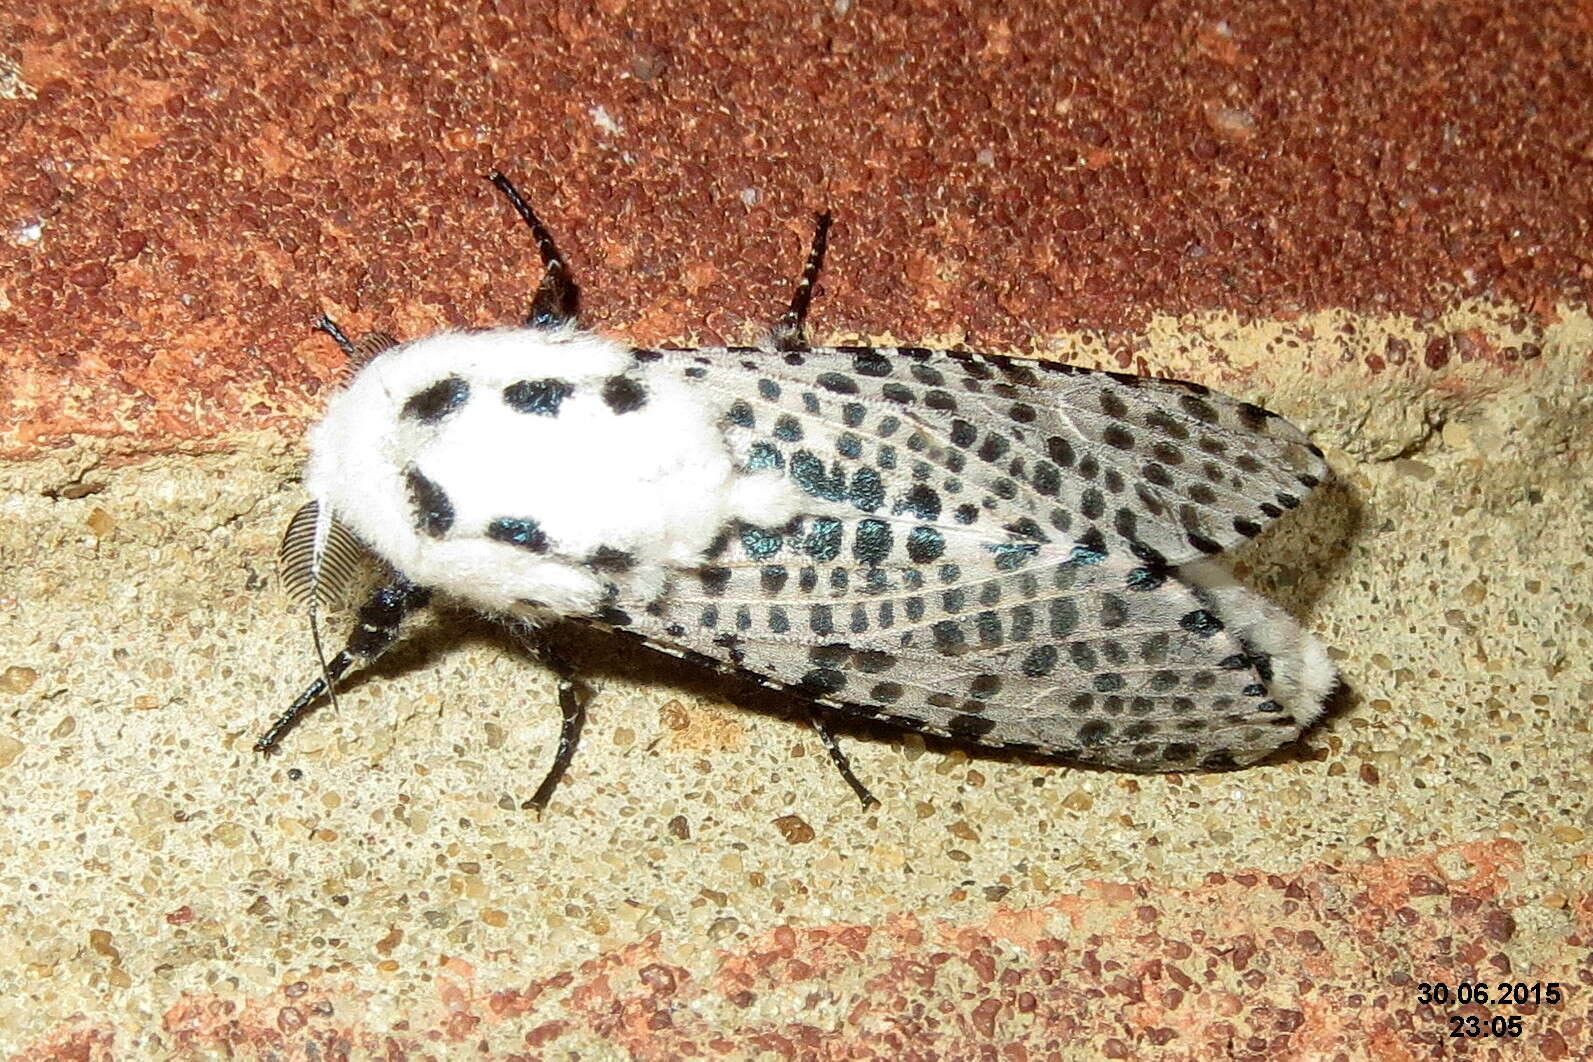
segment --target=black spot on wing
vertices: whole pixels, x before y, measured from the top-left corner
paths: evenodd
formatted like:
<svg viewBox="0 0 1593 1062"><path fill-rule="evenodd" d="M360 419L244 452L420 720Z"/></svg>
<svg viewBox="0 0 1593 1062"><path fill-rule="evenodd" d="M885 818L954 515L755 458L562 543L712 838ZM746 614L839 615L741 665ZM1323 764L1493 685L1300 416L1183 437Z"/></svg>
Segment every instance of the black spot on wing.
<svg viewBox="0 0 1593 1062"><path fill-rule="evenodd" d="M1125 683L1122 675L1114 672L1102 672L1094 675L1092 679L1093 688L1098 692L1107 693L1115 692L1123 689Z"/></svg>
<svg viewBox="0 0 1593 1062"><path fill-rule="evenodd" d="M932 625L931 632L936 649L948 655L955 655L967 650L966 641L960 625L955 620L941 620Z"/></svg>
<svg viewBox="0 0 1593 1062"><path fill-rule="evenodd" d="M1007 451L1010 445L1006 437L997 433L987 434L978 451L978 455L982 460L992 463L998 461Z"/></svg>
<svg viewBox="0 0 1593 1062"><path fill-rule="evenodd" d="M1078 739L1084 746L1098 746L1104 744L1111 735L1111 726L1105 720L1093 719L1080 726L1077 735Z"/></svg>
<svg viewBox="0 0 1593 1062"><path fill-rule="evenodd" d="M1114 448L1127 451L1132 450L1137 446L1134 436L1126 429L1113 423L1104 429L1102 437L1105 443Z"/></svg>
<svg viewBox="0 0 1593 1062"><path fill-rule="evenodd" d="M996 727L994 721L975 714L964 713L953 715L947 725L947 731L951 736L965 740L979 741L991 732Z"/></svg>
<svg viewBox="0 0 1593 1062"><path fill-rule="evenodd" d="M833 393L849 395L858 393L858 387L855 381L848 375L836 372L826 372L819 375L815 381L818 386Z"/></svg>
<svg viewBox="0 0 1593 1062"><path fill-rule="evenodd" d="M1092 564L1101 562L1109 554L1103 536L1098 528L1092 527L1078 537L1078 543L1070 553L1070 560L1077 564Z"/></svg>
<svg viewBox="0 0 1593 1062"><path fill-rule="evenodd" d="M911 404L915 399L913 391L909 388L899 383L893 382L886 382L881 387L881 395L885 400L904 405Z"/></svg>
<svg viewBox="0 0 1593 1062"><path fill-rule="evenodd" d="M1000 676L993 674L980 674L974 678L970 684L969 690L972 697L983 700L987 700L994 697L1001 692L1002 680Z"/></svg>
<svg viewBox="0 0 1593 1062"><path fill-rule="evenodd" d="M878 473L868 466L860 466L854 470L848 496L856 507L864 511L871 512L880 508L884 501L885 492L883 483Z"/></svg>
<svg viewBox="0 0 1593 1062"><path fill-rule="evenodd" d="M600 546L587 560L588 565L598 570L620 573L631 570L635 564L635 558L632 553L607 546Z"/></svg>
<svg viewBox="0 0 1593 1062"><path fill-rule="evenodd" d="M854 354L853 363L854 370L861 375L876 377L882 377L890 375L891 365L889 358L877 350L870 348L861 348Z"/></svg>
<svg viewBox="0 0 1593 1062"><path fill-rule="evenodd" d="M1210 637L1225 629L1223 624L1215 615L1203 609L1190 612L1180 617L1179 623L1182 628L1203 637Z"/></svg>
<svg viewBox="0 0 1593 1062"><path fill-rule="evenodd" d="M843 524L839 520L828 517L817 517L812 520L800 548L810 556L821 562L833 561L840 551L844 532Z"/></svg>
<svg viewBox="0 0 1593 1062"><path fill-rule="evenodd" d="M1179 406L1188 415L1204 423L1213 424L1219 423L1219 415L1216 409L1208 402L1201 398L1186 394L1179 397Z"/></svg>
<svg viewBox="0 0 1593 1062"><path fill-rule="evenodd" d="M1023 658L1020 668L1026 676L1037 678L1050 675L1058 662L1059 654L1055 645L1048 643L1042 643L1032 647Z"/></svg>
<svg viewBox="0 0 1593 1062"><path fill-rule="evenodd" d="M921 483L913 486L895 506L895 513L910 512L921 520L932 521L937 519L941 510L941 498L933 488Z"/></svg>
<svg viewBox="0 0 1593 1062"><path fill-rule="evenodd" d="M1108 390L1102 390L1099 395L1099 403L1103 413L1116 420L1125 420L1128 416L1128 410L1126 405L1119 396Z"/></svg>
<svg viewBox="0 0 1593 1062"><path fill-rule="evenodd" d="M907 540L907 550L909 558L915 563L922 564L938 559L945 551L945 538L938 529L927 525L918 525L910 529Z"/></svg>
<svg viewBox="0 0 1593 1062"><path fill-rule="evenodd" d="M795 451L790 460L790 475L807 494L833 501L842 501L847 495L847 486L844 468L837 462L827 470L822 460L807 449Z"/></svg>
<svg viewBox="0 0 1593 1062"><path fill-rule="evenodd" d="M826 636L834 633L833 607L829 605L812 605L809 610L809 628L815 635Z"/></svg>
<svg viewBox="0 0 1593 1062"><path fill-rule="evenodd" d="M1060 436L1050 436L1046 443L1048 456L1059 466L1064 468L1072 467L1076 459L1076 454L1074 449L1066 439Z"/></svg>
<svg viewBox="0 0 1593 1062"><path fill-rule="evenodd" d="M834 668L815 668L804 674L798 684L800 690L811 695L824 695L836 693L845 687L847 680L843 672Z"/></svg>
<svg viewBox="0 0 1593 1062"><path fill-rule="evenodd" d="M1249 402L1238 402L1235 408L1238 418L1247 428L1254 432L1260 433L1264 431L1268 420L1277 416L1269 410Z"/></svg>
<svg viewBox="0 0 1593 1062"><path fill-rule="evenodd" d="M766 565L760 571L760 584L764 592L771 597L779 596L789 577L788 569L783 565Z"/></svg>
<svg viewBox="0 0 1593 1062"><path fill-rule="evenodd" d="M877 650L864 650L853 652L852 657L854 666L865 673L876 674L888 671L897 665L897 658L891 654Z"/></svg>
<svg viewBox="0 0 1593 1062"><path fill-rule="evenodd" d="M881 565L889 556L893 542L893 532L890 524L880 519L868 518L858 522L854 531L853 549L854 555L860 562L870 565Z"/></svg>
<svg viewBox="0 0 1593 1062"><path fill-rule="evenodd" d="M1158 432L1173 439L1181 441L1187 440L1190 434L1189 430L1184 424L1162 410L1156 410L1146 415L1145 420L1146 424ZM1153 453L1157 447L1168 448L1166 443L1158 443L1153 446ZM1181 461L1181 455L1177 458Z"/></svg>

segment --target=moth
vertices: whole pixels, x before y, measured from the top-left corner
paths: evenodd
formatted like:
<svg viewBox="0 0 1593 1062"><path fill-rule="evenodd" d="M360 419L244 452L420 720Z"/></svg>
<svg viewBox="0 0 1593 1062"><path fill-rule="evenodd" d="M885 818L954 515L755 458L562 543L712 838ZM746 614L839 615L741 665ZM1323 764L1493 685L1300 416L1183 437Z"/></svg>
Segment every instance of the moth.
<svg viewBox="0 0 1593 1062"><path fill-rule="evenodd" d="M556 621L580 622L717 669L739 671L807 698L829 753L866 806L871 800L822 722L829 711L964 741L1138 772L1249 765L1297 736L1317 718L1338 678L1322 644L1277 606L1238 583L1221 557L1293 508L1329 474L1322 452L1278 414L1194 384L958 350L809 345L805 320L827 245L830 215L821 215L794 297L763 347L643 349L577 327L577 289L550 233L504 175L489 177L530 228L544 268L528 315L518 327L444 332L400 344L379 332L354 343L328 318L318 322L360 366L311 431L305 484L312 500L291 521L280 556L286 588L314 612L345 596L362 552L379 559L387 578L361 606L353 636L255 746L265 753L356 663L370 664L393 644L406 617L437 596L507 621L559 672L563 724L552 768L526 806L544 806L573 753L589 694L540 635Z"/></svg>

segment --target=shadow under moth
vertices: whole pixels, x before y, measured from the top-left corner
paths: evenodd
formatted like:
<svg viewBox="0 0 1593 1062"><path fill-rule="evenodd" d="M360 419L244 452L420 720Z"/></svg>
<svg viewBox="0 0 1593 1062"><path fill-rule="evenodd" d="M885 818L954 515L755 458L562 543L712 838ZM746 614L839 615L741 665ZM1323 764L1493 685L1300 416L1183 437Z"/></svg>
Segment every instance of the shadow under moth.
<svg viewBox="0 0 1593 1062"><path fill-rule="evenodd" d="M541 635L553 621L572 620L805 697L830 755L865 805L871 801L822 721L832 711L973 743L1139 772L1248 765L1295 738L1318 717L1337 676L1322 644L1277 606L1236 582L1221 556L1294 507L1329 474L1321 451L1279 415L1196 384L960 350L810 346L804 322L825 249L830 217L822 214L794 298L763 347L640 349L576 326L577 288L548 231L503 175L490 178L532 230L544 268L529 314L519 327L439 333L401 344L377 332L354 343L327 317L318 322L359 366L310 433L306 487L312 500L292 519L280 553L285 588L309 608L322 673L255 745L265 753L357 663L368 665L392 645L406 616L438 597L507 621L560 675L561 737L551 770L526 806L543 807L574 751L589 694ZM327 661L314 615L349 597L364 553L380 561L386 578L361 606L347 647Z"/></svg>

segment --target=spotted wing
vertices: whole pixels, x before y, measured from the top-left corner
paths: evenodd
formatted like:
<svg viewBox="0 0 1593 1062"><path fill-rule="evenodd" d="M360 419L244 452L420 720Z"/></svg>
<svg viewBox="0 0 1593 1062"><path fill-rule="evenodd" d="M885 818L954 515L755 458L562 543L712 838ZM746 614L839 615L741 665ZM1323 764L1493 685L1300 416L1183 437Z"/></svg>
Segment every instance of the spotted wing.
<svg viewBox="0 0 1593 1062"><path fill-rule="evenodd" d="M1224 605L1182 577L1177 565L1243 540L1292 504L1325 472L1315 449L1280 418L1193 386L944 352L837 349L781 354L744 350L677 352L668 356L720 411L725 437L744 468L784 475L812 502L808 513L778 526L729 525L699 567L675 572L661 597L610 613L654 644L736 666L844 710L991 745L1022 747L1139 770L1254 760L1299 732L1303 722L1271 689L1268 664L1224 621Z"/></svg>
<svg viewBox="0 0 1593 1062"><path fill-rule="evenodd" d="M932 564L915 564L893 546L880 565L851 560L868 519L808 519L786 528L776 543L751 530L726 546L716 564L677 579L653 610L633 616L628 629L672 651L727 663L846 712L988 745L1029 749L1119 768L1150 770L1249 763L1296 736L1306 723L1272 694L1265 661L1225 623L1218 604L1168 570L1152 570L1126 557L1083 558L1049 545L1031 549L1011 540L997 548L966 531L947 533L944 549Z"/></svg>
<svg viewBox="0 0 1593 1062"><path fill-rule="evenodd" d="M901 488L886 501L893 508L908 502L904 491L917 488L912 503L938 506L970 524L1042 528L1045 536L1112 552L1130 550L1175 565L1240 545L1298 502L1328 475L1323 455L1296 427L1265 409L1191 384L997 356L919 349L823 348L787 354L740 350L696 352L695 369L706 387L717 392L734 426L744 427L762 462L786 461L791 472L835 493L833 482L821 479L839 463L848 478L869 467ZM892 477L892 460L905 475Z"/></svg>

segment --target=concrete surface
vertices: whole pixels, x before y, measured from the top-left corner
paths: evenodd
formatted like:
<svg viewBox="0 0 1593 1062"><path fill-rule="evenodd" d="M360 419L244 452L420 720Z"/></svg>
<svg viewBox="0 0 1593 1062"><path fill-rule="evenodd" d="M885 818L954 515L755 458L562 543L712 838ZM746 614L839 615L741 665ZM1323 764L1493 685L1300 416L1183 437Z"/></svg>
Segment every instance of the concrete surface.
<svg viewBox="0 0 1593 1062"><path fill-rule="evenodd" d="M1022 6L758 5L710 20L687 6L559 5L513 15L279 6L95 6L55 1L0 17L0 771L0 1032L5 1059L242 1058L1274 1059L1573 1058L1593 1054L1592 537L1593 70L1586 5L1351 5L1329 16L1286 5L1080 4L1061 17ZM841 213L813 328L821 340L933 340L1195 379L1270 405L1314 433L1339 478L1242 558L1245 570L1329 640L1350 687L1330 720L1289 753L1247 772L1136 777L991 756L890 733L849 734L847 748L884 807L860 813L806 728L745 688L576 634L567 648L601 686L581 751L546 815L521 813L557 732L551 678L483 620L440 615L263 763L249 743L313 671L306 632L273 583L275 540L296 505L299 441L341 359L304 325L318 311L400 334L514 317L536 257L478 175L508 168L557 229L597 325L643 342L748 340L783 302L815 206ZM1563 982L1557 1006L1421 1005L1419 982ZM1520 1039L1449 1039L1448 1015L1522 1016Z"/></svg>

